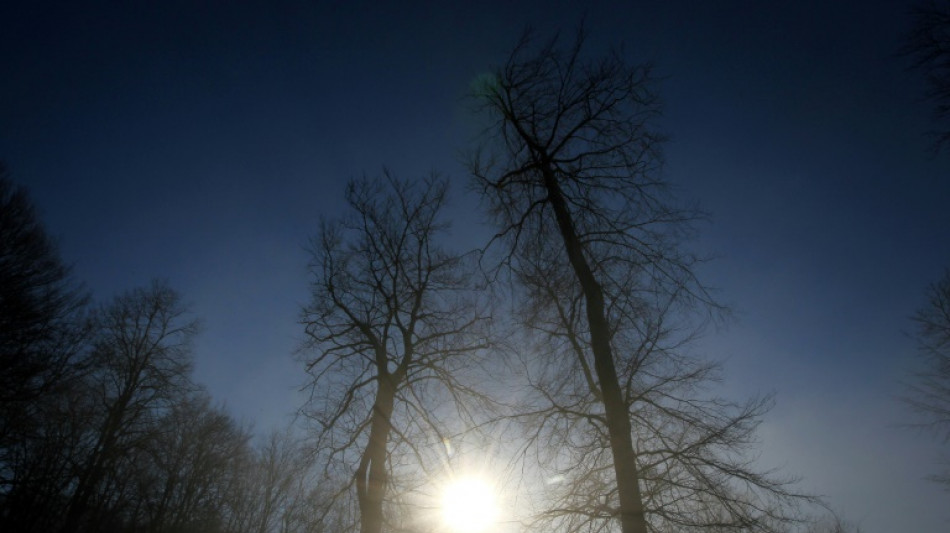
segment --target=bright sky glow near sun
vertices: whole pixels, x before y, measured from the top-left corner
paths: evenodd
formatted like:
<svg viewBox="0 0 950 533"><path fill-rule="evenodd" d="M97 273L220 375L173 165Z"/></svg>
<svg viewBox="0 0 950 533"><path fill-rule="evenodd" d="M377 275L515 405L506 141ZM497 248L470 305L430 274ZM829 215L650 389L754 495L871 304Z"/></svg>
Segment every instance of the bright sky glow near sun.
<svg viewBox="0 0 950 533"><path fill-rule="evenodd" d="M452 243L460 250L484 245L478 202L471 197L462 157L480 128L464 97L482 73L503 61L526 24L545 37L585 20L593 51L618 43L633 62L652 62L664 111L657 124L670 138L664 149L663 176L712 215L694 242L700 255L716 257L699 274L735 312L736 321L701 338L694 349L725 363L722 394L734 400L775 392L776 406L761 426L761 463L803 479L797 488L819 495L864 533L944 533L950 520L947 494L927 480L940 456L930 437L900 428L909 415L898 399L916 355L909 318L923 302L924 291L950 264L950 153L932 154L926 132L933 127L924 81L899 53L915 0L799 0L792 2L645 0L634 2L529 1L413 2L275 0L271 2L0 2L0 156L14 181L26 186L65 261L99 301L159 277L179 291L205 325L195 343L196 377L214 397L261 433L286 425L305 396L297 391L306 374L292 354L301 341L300 305L309 300L306 245L324 219L340 215L345 180L389 168L402 179L439 171L451 178ZM444 517L463 533L500 509L474 480L443 493Z"/></svg>
<svg viewBox="0 0 950 533"><path fill-rule="evenodd" d="M488 481L475 477L462 477L451 482L443 490L441 501L441 513L444 524L452 530L458 533L479 533L487 530L497 521L499 514L499 507L494 488Z"/></svg>

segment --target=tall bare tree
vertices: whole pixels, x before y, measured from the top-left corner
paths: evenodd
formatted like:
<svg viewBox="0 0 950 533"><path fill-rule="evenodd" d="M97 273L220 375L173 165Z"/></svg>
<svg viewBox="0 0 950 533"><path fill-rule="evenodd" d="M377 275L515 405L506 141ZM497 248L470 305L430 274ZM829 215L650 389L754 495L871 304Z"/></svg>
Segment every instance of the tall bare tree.
<svg viewBox="0 0 950 533"><path fill-rule="evenodd" d="M447 181L434 177L413 182L401 181L387 173L383 179L351 181L345 191L350 214L335 223L324 223L319 236L313 241L313 301L304 311L303 320L309 340L304 349L313 354L306 364L312 380L312 398L306 412L319 426L318 448L326 452L329 468L343 468L348 479L343 490L355 489L361 533L380 533L387 519L385 501L397 480L391 476L393 452L398 449L421 455L429 436L441 445L445 398L461 398L471 391L459 379L467 363L485 343L478 330L485 322L468 289L471 283L465 257L445 251L440 242L446 228L440 217L446 197ZM467 404L459 402L457 414L464 414Z"/></svg>
<svg viewBox="0 0 950 533"><path fill-rule="evenodd" d="M783 504L796 499L785 483L754 472L738 452L752 440L752 431L769 402L765 399L739 405L697 395L716 374L716 367L681 351L692 335L687 318L709 319L721 310L693 274L697 260L681 246L699 212L678 206L659 174L661 137L650 125L659 110L647 66L628 66L617 52L593 58L584 54L582 33L571 46L562 51L556 39L538 47L529 37L523 38L502 67L480 81L476 96L482 112L491 119L485 144L472 161L472 172L500 229L494 241L505 243L504 261L522 283L528 325L542 332L545 346L528 376L542 399L531 414L536 422L532 439L554 454L544 463L556 470L555 500L541 517L569 530L610 528L618 522L623 533L641 533L687 527L764 529L793 518Z"/></svg>

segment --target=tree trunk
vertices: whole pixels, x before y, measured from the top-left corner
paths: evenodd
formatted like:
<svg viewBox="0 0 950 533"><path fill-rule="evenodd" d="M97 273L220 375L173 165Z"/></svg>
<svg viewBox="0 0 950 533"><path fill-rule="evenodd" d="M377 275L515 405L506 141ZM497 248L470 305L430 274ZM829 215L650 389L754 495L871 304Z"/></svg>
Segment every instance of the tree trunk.
<svg viewBox="0 0 950 533"><path fill-rule="evenodd" d="M383 511L383 502L388 481L388 474L386 465L387 445L390 432L395 393L395 388L390 375L382 375L378 377L379 387L373 409L369 439L355 476L361 520L360 533L381 533L384 520Z"/></svg>
<svg viewBox="0 0 950 533"><path fill-rule="evenodd" d="M547 164L541 164L544 183L569 260L584 294L595 370L600 384L616 479L620 506L621 529L623 533L647 533L647 527L639 484L640 478L636 462L636 454L633 445L629 415L617 374L610 344L610 335L604 305L603 289L597 281L583 252L583 248L578 238L572 217L552 168Z"/></svg>

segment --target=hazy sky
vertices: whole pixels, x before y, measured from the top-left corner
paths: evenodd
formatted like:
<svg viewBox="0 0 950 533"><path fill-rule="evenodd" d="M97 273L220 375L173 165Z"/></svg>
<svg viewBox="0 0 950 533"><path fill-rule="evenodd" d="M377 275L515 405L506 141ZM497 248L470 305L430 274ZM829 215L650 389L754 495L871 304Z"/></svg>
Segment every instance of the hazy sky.
<svg viewBox="0 0 950 533"><path fill-rule="evenodd" d="M527 24L546 36L559 29L569 34L585 16L592 51L617 42L631 60L654 62L665 110L660 126L668 133L665 176L714 215L695 246L718 256L703 276L736 311L736 323L708 335L698 348L727 361L727 388L738 396L775 391L778 404L763 426L763 461L804 477L802 487L819 493L866 533L947 531L950 526L948 494L922 479L935 469L937 447L926 437L897 427L907 416L897 399L914 361L909 316L924 303L924 290L950 263L950 156L929 153L930 110L921 78L897 52L910 23L908 1L841 1L749 2L468 2L224 2L4 3L0 11L0 154L16 181L26 185L76 275L101 299L161 276L182 293L206 326L196 346L197 378L238 416L264 430L282 425L300 401L294 390L304 373L290 356L303 331L296 323L300 306L308 300L305 245L322 217L338 214L345 179L389 168L403 178L438 170L454 180L452 216L460 245L477 246L478 220L458 155L470 147L476 124L464 97L471 80L500 62Z"/></svg>

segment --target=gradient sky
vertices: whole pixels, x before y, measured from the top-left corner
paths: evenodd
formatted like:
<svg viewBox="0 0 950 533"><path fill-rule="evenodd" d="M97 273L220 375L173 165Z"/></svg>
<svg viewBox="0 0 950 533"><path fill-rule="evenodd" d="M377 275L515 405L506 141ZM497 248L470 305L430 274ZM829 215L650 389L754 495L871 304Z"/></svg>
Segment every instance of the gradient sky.
<svg viewBox="0 0 950 533"><path fill-rule="evenodd" d="M950 264L950 154L932 155L926 132L932 125L922 79L897 52L910 22L908 1L692 2L444 2L160 2L6 3L0 9L0 153L15 181L26 185L74 273L101 299L161 276L183 293L205 325L196 347L196 377L237 416L263 430L282 426L301 399L294 391L304 372L290 356L302 332L295 319L308 298L305 244L322 217L338 214L345 179L389 168L403 178L440 170L455 182L452 216L459 242L478 246L478 219L458 154L470 147L476 124L463 98L472 79L500 62L527 24L546 36L560 28L569 34L585 16L592 51L619 42L631 60L654 62L665 109L660 125L669 135L665 176L714 215L695 245L720 257L702 272L734 309L737 320L696 347L728 362L726 387L736 396L775 391L778 404L763 426L763 462L803 477L802 487L825 495L834 508L866 533L946 531L950 526L948 495L923 478L934 470L938 447L926 437L897 427L907 416L897 397L915 362L910 315L924 303L924 291Z"/></svg>

